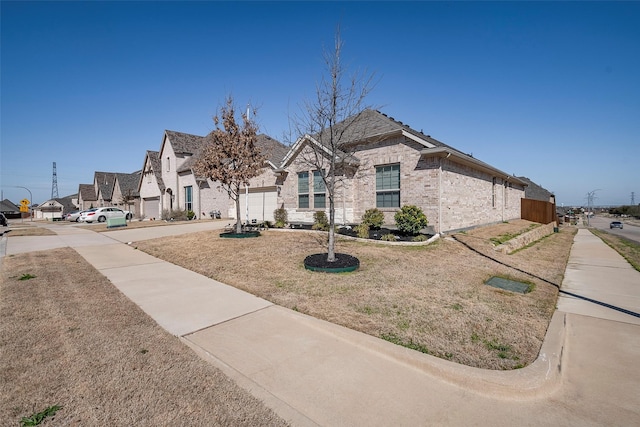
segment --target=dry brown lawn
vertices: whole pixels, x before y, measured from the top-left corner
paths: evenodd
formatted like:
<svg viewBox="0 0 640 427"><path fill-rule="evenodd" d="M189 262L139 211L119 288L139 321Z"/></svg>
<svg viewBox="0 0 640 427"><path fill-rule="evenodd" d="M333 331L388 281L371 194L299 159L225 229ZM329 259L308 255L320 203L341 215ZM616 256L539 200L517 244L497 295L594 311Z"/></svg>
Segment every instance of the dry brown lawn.
<svg viewBox="0 0 640 427"><path fill-rule="evenodd" d="M304 269L303 260L307 255L326 251L325 234L299 231L268 231L256 239L221 239L218 231L203 232L136 243L138 249L294 310L465 365L491 369L512 369L528 365L536 359L556 304L558 287L562 280L576 228L566 228L513 255L505 255L494 251L489 239L507 233L515 234L528 228L532 223L519 220L456 234L428 246L408 247L344 240L338 242L336 250L358 256L362 265L356 272L336 275L312 272ZM523 295L489 287L483 283L493 275L525 281L533 285L533 291Z"/></svg>
<svg viewBox="0 0 640 427"><path fill-rule="evenodd" d="M4 231L11 230L5 235L9 237L26 236L40 236L55 235L55 233L45 228L39 227L33 224L28 222L24 223L17 222L14 220L10 222L10 227L4 229Z"/></svg>
<svg viewBox="0 0 640 427"><path fill-rule="evenodd" d="M0 279L0 425L18 426L22 417L29 417L54 405L63 406L54 417L45 419L44 425L97 426L237 426L256 425L273 426L286 425L283 421L214 367L201 359L175 337L168 334L94 269L71 248L4 257Z"/></svg>

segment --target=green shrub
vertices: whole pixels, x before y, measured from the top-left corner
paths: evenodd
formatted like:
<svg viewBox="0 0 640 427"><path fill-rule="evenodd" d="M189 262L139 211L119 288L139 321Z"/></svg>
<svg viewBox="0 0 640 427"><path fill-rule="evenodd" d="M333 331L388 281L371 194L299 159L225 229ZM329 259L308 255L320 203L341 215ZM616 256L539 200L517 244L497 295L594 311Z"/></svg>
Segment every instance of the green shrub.
<svg viewBox="0 0 640 427"><path fill-rule="evenodd" d="M312 227L313 230L317 230L328 231L329 227L329 223L326 215L324 211L318 211L314 213L314 223Z"/></svg>
<svg viewBox="0 0 640 427"><path fill-rule="evenodd" d="M162 217L161 218L166 221L172 221L170 220L179 221L183 221L188 219L187 212L186 210L182 210L178 209L174 210L168 210L164 209L162 213Z"/></svg>
<svg viewBox="0 0 640 427"><path fill-rule="evenodd" d="M367 210L362 217L362 224L365 224L374 229L379 228L383 225L384 221L384 214L380 210L376 208L372 208Z"/></svg>
<svg viewBox="0 0 640 427"><path fill-rule="evenodd" d="M428 240L427 236L426 236L423 234L419 234L412 238L412 241L415 242L422 242Z"/></svg>
<svg viewBox="0 0 640 427"><path fill-rule="evenodd" d="M196 214L192 211L190 210L186 212L187 219L190 220L194 219L195 215Z"/></svg>
<svg viewBox="0 0 640 427"><path fill-rule="evenodd" d="M392 241L397 241L397 237L391 233L389 233L383 235L380 240L385 241L394 242Z"/></svg>
<svg viewBox="0 0 640 427"><path fill-rule="evenodd" d="M395 215L396 227L402 232L409 234L418 234L420 230L427 226L428 223L427 218L421 209L414 205L405 205Z"/></svg>
<svg viewBox="0 0 640 427"><path fill-rule="evenodd" d="M354 231L356 232L358 237L366 239L369 238L369 231L370 229L368 224L364 223L354 227Z"/></svg>
<svg viewBox="0 0 640 427"><path fill-rule="evenodd" d="M274 211L275 228L284 228L285 226L288 222L288 214L284 206L281 206L281 207L275 210Z"/></svg>

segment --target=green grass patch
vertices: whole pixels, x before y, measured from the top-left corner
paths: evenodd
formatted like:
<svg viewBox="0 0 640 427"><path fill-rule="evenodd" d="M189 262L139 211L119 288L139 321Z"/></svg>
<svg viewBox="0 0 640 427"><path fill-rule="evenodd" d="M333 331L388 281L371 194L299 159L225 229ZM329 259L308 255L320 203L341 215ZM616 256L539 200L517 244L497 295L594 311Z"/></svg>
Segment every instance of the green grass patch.
<svg viewBox="0 0 640 427"><path fill-rule="evenodd" d="M411 338L409 341L405 341L393 333L383 334L380 337L385 340L394 344L398 345L427 354L431 354L426 346L422 345L423 344L415 343Z"/></svg>
<svg viewBox="0 0 640 427"><path fill-rule="evenodd" d="M605 231L596 229L590 229L591 232L602 240L606 244L616 251L638 271L640 271L640 244L634 242L619 236L611 234Z"/></svg>
<svg viewBox="0 0 640 427"><path fill-rule="evenodd" d="M23 281L32 279L38 277L36 276L31 274L25 273L26 274L22 274L18 280Z"/></svg>
<svg viewBox="0 0 640 427"><path fill-rule="evenodd" d="M513 233L505 233L495 237L490 238L490 241L496 245L496 246L506 242L516 237L532 230L542 225L540 224L530 224L527 228Z"/></svg>
<svg viewBox="0 0 640 427"><path fill-rule="evenodd" d="M33 415L29 417L23 417L21 420L21 426L23 427L32 426L36 426L42 423L44 419L55 414L59 410L63 407L58 405L53 405L40 412Z"/></svg>

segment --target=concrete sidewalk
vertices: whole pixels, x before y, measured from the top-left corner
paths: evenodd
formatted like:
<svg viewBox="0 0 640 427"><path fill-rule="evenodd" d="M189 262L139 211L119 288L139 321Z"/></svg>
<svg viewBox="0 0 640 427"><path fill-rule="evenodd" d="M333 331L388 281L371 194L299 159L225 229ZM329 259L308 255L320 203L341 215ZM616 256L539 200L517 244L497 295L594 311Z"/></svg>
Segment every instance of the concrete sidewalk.
<svg viewBox="0 0 640 427"><path fill-rule="evenodd" d="M541 425L640 425L640 371L636 366L640 356L640 323L638 318L572 297L561 296L538 360L530 366L519 370L498 372L466 367L397 346L382 340L291 311L140 252L121 242L144 240L146 230L151 238L167 232L154 229L122 230L99 234L75 227L47 226L60 234L56 237L75 249L161 325L262 400L293 425L351 426L356 425ZM620 256L585 229L580 229L575 238L563 287L573 292L639 313L640 277ZM6 252L12 254L13 247L39 249L36 241L12 237Z"/></svg>

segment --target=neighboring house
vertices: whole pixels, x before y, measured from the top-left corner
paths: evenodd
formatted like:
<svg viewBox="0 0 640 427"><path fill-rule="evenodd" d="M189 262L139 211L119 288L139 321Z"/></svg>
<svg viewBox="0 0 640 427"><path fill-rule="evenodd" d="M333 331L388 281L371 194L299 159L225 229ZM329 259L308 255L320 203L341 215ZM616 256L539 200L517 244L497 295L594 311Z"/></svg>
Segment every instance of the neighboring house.
<svg viewBox="0 0 640 427"><path fill-rule="evenodd" d="M538 200L542 201L555 203L555 197L553 193L549 191L537 184L532 181L526 177L517 177L528 185L525 190L525 198L529 199Z"/></svg>
<svg viewBox="0 0 640 427"><path fill-rule="evenodd" d="M58 220L63 218L68 213L78 209L73 202L75 195L62 198L53 198L42 203L33 209L35 219L47 219Z"/></svg>
<svg viewBox="0 0 640 427"><path fill-rule="evenodd" d="M384 212L386 224L394 224L394 215L403 205L416 205L424 211L435 232L440 233L520 218L521 200L525 194L525 182L409 127L377 111L367 110L362 113L355 126L349 129L348 149L338 154L346 166L340 171L342 180L335 190L336 224L358 224L366 209L377 208ZM329 201L319 176L322 171L312 170L304 159L312 151L312 145L326 151L316 137L305 135L297 140L286 155L278 171L279 205L284 204L290 222L312 223L314 212L327 210Z"/></svg>
<svg viewBox="0 0 640 427"><path fill-rule="evenodd" d="M213 211L219 211L223 217L235 218L235 206L230 199L228 194L219 183L194 175L193 167L198 158L201 148L206 142L206 137L166 130L163 136L160 151L147 151L145 158L138 190L141 201L141 215L146 218L162 218L162 211L181 210L193 211L198 219L206 217ZM273 221L273 211L277 206L277 197L276 176L274 172L286 151L286 147L277 141L265 135L258 135L257 146L270 158L262 174L251 180L247 198L242 198L242 213L246 212L246 200L249 199L249 215L250 219Z"/></svg>
<svg viewBox="0 0 640 427"><path fill-rule="evenodd" d="M138 187L141 175L141 171L137 171L131 174L121 173L115 173L115 176L113 188L111 192L112 196L111 205L131 212L134 216L138 216L140 203L140 199L138 191Z"/></svg>
<svg viewBox="0 0 640 427"><path fill-rule="evenodd" d="M98 207L96 194L94 184L79 184L78 198L78 202L79 210L86 210L94 207Z"/></svg>
<svg viewBox="0 0 640 427"><path fill-rule="evenodd" d="M93 183L96 194L97 204L95 207L103 207L112 205L112 194L115 181L116 177L116 173L110 172L94 172L94 181Z"/></svg>
<svg viewBox="0 0 640 427"><path fill-rule="evenodd" d="M21 218L20 208L8 199L4 199L6 200L0 201L0 212L10 219Z"/></svg>

